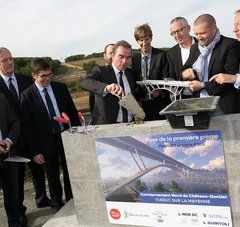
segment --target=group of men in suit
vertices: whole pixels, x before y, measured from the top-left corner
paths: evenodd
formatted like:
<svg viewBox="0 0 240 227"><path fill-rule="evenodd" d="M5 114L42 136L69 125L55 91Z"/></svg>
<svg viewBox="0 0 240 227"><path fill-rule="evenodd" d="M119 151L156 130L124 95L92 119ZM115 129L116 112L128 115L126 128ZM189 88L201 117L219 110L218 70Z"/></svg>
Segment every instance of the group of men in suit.
<svg viewBox="0 0 240 227"><path fill-rule="evenodd" d="M172 20L170 24L170 33L174 38L177 44L166 52L155 48L151 46L152 39L153 35L149 24L145 24L135 27L134 36L140 48L139 52L133 55L131 60L131 68L127 68L130 61L131 47L128 43L128 54L122 59L128 59L123 69L120 69L116 63L117 57L124 41L120 41L115 44L112 59L114 59L111 65L98 67L93 70L92 74L82 79L80 85L85 89L94 93L96 101L92 111L93 124L106 124L120 122L125 122L123 115L124 113L118 103L118 98L107 88L112 82L116 88L116 92L121 96L131 91L139 102L146 114L145 120L156 120L161 119L158 112L170 103L169 94L162 91L154 90L149 95L144 87L136 85L136 81L147 80L186 80L190 81L188 89L184 89L183 98L214 96L220 96L220 101L217 110L213 113L216 115L240 112L239 106L237 102L238 93L229 80L224 82L223 78L227 77L228 80L233 79L235 83L239 75L240 49L240 44L237 40L221 35L216 23L215 18L209 14L202 14L194 22L194 27L195 38L189 35L191 28L186 19L182 17L177 17ZM121 86L119 78L119 71L128 74L127 81L131 86L131 90L126 90ZM240 10L236 12L234 31L240 37L239 30ZM129 117L128 121L133 119Z"/></svg>
<svg viewBox="0 0 240 227"><path fill-rule="evenodd" d="M92 113L92 124L105 124L127 122L134 120L132 114L118 104L119 99L129 92L133 93L146 113L146 120L154 120L159 119L158 112L170 102L169 94L158 91L151 92L149 96L144 88L135 83L139 80L161 80L167 78L190 81L189 90L186 96L191 98L195 94L202 96L220 95L220 113L225 114L239 112L239 105L236 105L239 95L236 91L240 86L239 64L240 60L240 45L236 40L222 36L216 24L215 18L208 14L203 14L194 21L194 31L196 38L189 36L190 26L185 18L177 17L170 22L170 33L178 43L166 53L151 46L153 34L150 27L146 24L136 27L134 32L134 36L141 50L131 58L131 45L127 42L122 40L112 46L111 62L104 66L95 67L90 75L83 79L80 83L83 88L94 93L94 103ZM23 206L24 190L24 165L4 161L8 155L8 152L31 156L32 160L30 167L36 192L36 203L38 207L51 206L58 210L63 206L62 197L62 188L59 178L59 166L62 166L64 173L64 185L66 201L72 198L72 194L63 147L60 134L68 126L57 123L53 120L54 116L59 115L63 112L67 113L71 119L73 125L79 125L77 112L70 95L65 85L52 81L52 72L48 63L40 58L34 60L31 65L34 82L28 77L14 73L14 64L10 51L5 48L0 48L0 163L0 178L4 194L4 202L8 218L9 226L28 226L25 214L27 208ZM235 14L234 30L240 42L240 9ZM48 176L51 200L46 196L45 179L44 171ZM132 59L132 68L127 67Z"/></svg>
<svg viewBox="0 0 240 227"><path fill-rule="evenodd" d="M67 201L72 198L72 194L64 152L61 136L61 132L67 129L67 125L63 125L56 122L53 118L60 115L63 111L72 119L72 125L79 125L78 114L69 92L65 84L51 81L53 75L49 64L44 59L40 58L34 59L31 65L32 75L34 83L30 77L14 73L14 63L11 53L7 48L1 47L0 52L0 134L0 179L4 195L4 204L8 219L9 226L27 226L28 222L25 213L27 208L23 205L24 197L24 176L25 168L24 163L17 163L4 161L8 156L16 154L29 157L33 160L28 164L30 169L36 194L35 201L38 208L49 206L57 211L64 205L62 201L62 187L60 181L59 171L61 166L63 170L65 197ZM47 196L45 182L45 173L47 176L50 195L50 200Z"/></svg>

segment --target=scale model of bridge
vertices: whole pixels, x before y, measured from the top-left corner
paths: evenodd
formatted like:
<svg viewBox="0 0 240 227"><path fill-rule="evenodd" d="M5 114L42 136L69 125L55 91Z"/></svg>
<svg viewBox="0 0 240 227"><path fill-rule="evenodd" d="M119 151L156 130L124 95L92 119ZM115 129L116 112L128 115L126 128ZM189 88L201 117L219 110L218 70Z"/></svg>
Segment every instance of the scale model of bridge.
<svg viewBox="0 0 240 227"><path fill-rule="evenodd" d="M172 101L175 101L179 95L180 99L181 99L181 95L184 88L188 88L190 82L188 81L175 81L153 80L145 80L143 81L137 81L137 84L144 86L145 86L148 92L149 98L151 98L151 92L155 90L165 90L169 91L171 95Z"/></svg>

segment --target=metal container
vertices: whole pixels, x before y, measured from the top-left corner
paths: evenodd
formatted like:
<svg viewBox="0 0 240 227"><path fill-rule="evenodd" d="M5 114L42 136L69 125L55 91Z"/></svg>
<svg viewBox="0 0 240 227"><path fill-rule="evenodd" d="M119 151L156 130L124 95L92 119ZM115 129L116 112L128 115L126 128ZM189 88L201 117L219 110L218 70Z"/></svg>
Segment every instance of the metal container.
<svg viewBox="0 0 240 227"><path fill-rule="evenodd" d="M175 101L170 104L162 110L161 110L159 114L161 115L165 115L170 124L172 128L176 128L199 129L208 129L209 125L212 115L213 112L217 107L220 97L218 96L211 96L209 97L200 98L180 99Z"/></svg>

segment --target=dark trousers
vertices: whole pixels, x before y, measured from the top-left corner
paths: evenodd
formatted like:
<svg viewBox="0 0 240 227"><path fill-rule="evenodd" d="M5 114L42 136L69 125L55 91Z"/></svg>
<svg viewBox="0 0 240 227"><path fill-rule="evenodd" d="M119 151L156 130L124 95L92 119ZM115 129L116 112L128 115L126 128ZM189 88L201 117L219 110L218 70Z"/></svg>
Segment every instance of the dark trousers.
<svg viewBox="0 0 240 227"><path fill-rule="evenodd" d="M44 159L46 163L44 165L45 169L48 179L50 195L52 202L53 206L60 206L62 203L62 192L63 192L60 180L60 165L61 165L63 172L64 189L66 201L71 200L69 199L73 198L68 172L64 150L62 142L61 135L59 134L55 134L54 137L54 144L55 148L51 156L50 156Z"/></svg>
<svg viewBox="0 0 240 227"><path fill-rule="evenodd" d="M42 200L46 199L46 195L45 178L44 171L43 167L33 162L29 162L28 165L31 173L32 181L34 186L35 192L35 198L36 204L39 204ZM20 211L23 215L25 213L27 208L23 205L24 199L24 182L26 167L25 163L19 163L18 166L18 187L19 207ZM21 156L26 156L26 147L23 147L19 152L20 157Z"/></svg>
<svg viewBox="0 0 240 227"><path fill-rule="evenodd" d="M20 214L18 206L15 204L18 204L18 163L12 162L7 162L3 161L6 157L7 159L7 154L1 154L0 157L0 178L2 185L4 199L4 203L5 209L7 215L9 227L12 227L19 226L20 218Z"/></svg>

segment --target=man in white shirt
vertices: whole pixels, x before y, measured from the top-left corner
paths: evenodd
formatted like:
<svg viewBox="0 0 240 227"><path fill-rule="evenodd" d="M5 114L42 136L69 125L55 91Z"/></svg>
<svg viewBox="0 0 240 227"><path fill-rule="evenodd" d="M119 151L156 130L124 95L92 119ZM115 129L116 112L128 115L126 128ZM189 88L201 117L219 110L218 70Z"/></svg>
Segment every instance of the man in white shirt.
<svg viewBox="0 0 240 227"><path fill-rule="evenodd" d="M170 33L173 38L174 38L177 44L171 48L167 51L167 55L169 64L169 77L176 79L174 80L179 80L180 78L179 74L180 75L183 66L187 60L189 56L191 46L197 41L190 34L191 27L190 26L185 18L181 17L175 17L170 23Z"/></svg>

